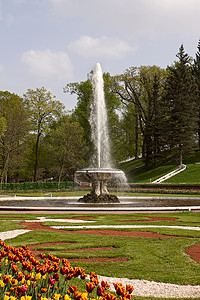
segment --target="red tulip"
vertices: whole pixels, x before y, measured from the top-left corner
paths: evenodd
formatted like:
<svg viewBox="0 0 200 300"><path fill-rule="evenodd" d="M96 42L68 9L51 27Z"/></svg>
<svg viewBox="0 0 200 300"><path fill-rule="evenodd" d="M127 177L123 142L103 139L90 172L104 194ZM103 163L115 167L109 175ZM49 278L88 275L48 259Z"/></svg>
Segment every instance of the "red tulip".
<svg viewBox="0 0 200 300"><path fill-rule="evenodd" d="M104 291L104 287L102 287L98 286L97 289L97 295L99 296L103 296Z"/></svg>
<svg viewBox="0 0 200 300"><path fill-rule="evenodd" d="M52 277L50 277L48 281L49 284L54 285L56 280Z"/></svg>

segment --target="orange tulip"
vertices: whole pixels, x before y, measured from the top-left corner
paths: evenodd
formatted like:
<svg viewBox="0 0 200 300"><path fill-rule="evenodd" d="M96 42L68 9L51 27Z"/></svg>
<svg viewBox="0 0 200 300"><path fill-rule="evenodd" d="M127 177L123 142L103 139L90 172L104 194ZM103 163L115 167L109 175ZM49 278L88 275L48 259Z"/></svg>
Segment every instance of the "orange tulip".
<svg viewBox="0 0 200 300"><path fill-rule="evenodd" d="M73 276L73 274L69 274L71 273L67 274L65 280L71 280Z"/></svg>
<svg viewBox="0 0 200 300"><path fill-rule="evenodd" d="M16 264L13 264L12 267L12 272L15 273L18 271L18 268Z"/></svg>
<svg viewBox="0 0 200 300"><path fill-rule="evenodd" d="M70 293L74 293L77 289L77 287L75 286L69 286L69 289Z"/></svg>
<svg viewBox="0 0 200 300"><path fill-rule="evenodd" d="M86 282L86 288L87 292L91 293L94 289L96 285L92 282L88 282L87 284Z"/></svg>
<svg viewBox="0 0 200 300"><path fill-rule="evenodd" d="M3 281L4 283L8 283L11 277L11 275L4 275L3 277Z"/></svg>
<svg viewBox="0 0 200 300"><path fill-rule="evenodd" d="M76 300L80 300L82 297L82 293L78 291L75 291L74 294L74 299Z"/></svg>
<svg viewBox="0 0 200 300"><path fill-rule="evenodd" d="M134 289L133 286L129 285L126 285L126 291L129 292L130 295L132 293Z"/></svg>
<svg viewBox="0 0 200 300"><path fill-rule="evenodd" d="M44 259L46 255L44 253L40 253L40 257L43 259Z"/></svg>

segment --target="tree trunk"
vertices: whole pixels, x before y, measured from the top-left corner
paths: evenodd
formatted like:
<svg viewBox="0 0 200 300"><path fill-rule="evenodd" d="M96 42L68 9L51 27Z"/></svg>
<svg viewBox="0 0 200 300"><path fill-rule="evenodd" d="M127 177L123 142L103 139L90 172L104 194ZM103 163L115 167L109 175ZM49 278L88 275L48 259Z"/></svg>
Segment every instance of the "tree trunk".
<svg viewBox="0 0 200 300"><path fill-rule="evenodd" d="M58 186L59 186L61 181L61 177L63 172L65 160L64 161L64 157L63 155L62 162L60 168L58 180Z"/></svg>
<svg viewBox="0 0 200 300"><path fill-rule="evenodd" d="M36 143L35 154L35 158L34 173L34 177L33 181L36 182L37 182L37 176L38 162L38 154L39 144L40 136L41 134L39 133L37 137Z"/></svg>
<svg viewBox="0 0 200 300"><path fill-rule="evenodd" d="M135 125L135 158L138 158L138 136L139 138L138 131L138 118L136 114Z"/></svg>
<svg viewBox="0 0 200 300"><path fill-rule="evenodd" d="M182 144L179 144L179 167L183 166L182 165L183 160L182 153Z"/></svg>
<svg viewBox="0 0 200 300"><path fill-rule="evenodd" d="M5 182L4 181L4 177L6 182L7 180L7 172L9 160L10 154L9 152L6 157L6 159L5 163L3 167L1 178L1 183Z"/></svg>

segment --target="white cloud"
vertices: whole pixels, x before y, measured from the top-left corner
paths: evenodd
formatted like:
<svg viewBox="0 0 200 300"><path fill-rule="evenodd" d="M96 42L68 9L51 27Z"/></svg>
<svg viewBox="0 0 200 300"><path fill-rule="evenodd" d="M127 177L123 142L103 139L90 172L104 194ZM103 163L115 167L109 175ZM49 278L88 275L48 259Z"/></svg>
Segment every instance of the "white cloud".
<svg viewBox="0 0 200 300"><path fill-rule="evenodd" d="M73 78L73 67L70 59L66 52L54 52L48 49L46 49L43 51L32 50L25 52L22 56L22 63L24 63L32 74L43 79L46 79L55 78L59 80L69 80Z"/></svg>
<svg viewBox="0 0 200 300"><path fill-rule="evenodd" d="M200 18L199 20L200 0L100 0L48 0L54 12L63 16L70 16L70 18L75 18L79 17L80 21L79 22L85 26L86 23L91 29L98 30L98 32L106 32L106 35L120 35L121 37L136 38L142 34L143 37L153 37L159 38L165 35L179 35L188 36L192 34L199 35Z"/></svg>
<svg viewBox="0 0 200 300"><path fill-rule="evenodd" d="M79 9L82 7L83 3L82 3L78 0L48 0L50 4L52 7L53 11L54 11L59 14L63 15L67 15L73 12L79 13L83 9ZM84 3L84 4L88 5L85 3Z"/></svg>
<svg viewBox="0 0 200 300"><path fill-rule="evenodd" d="M75 41L70 43L69 48L72 51L85 58L94 57L107 57L116 59L124 57L127 53L134 50L134 49L130 47L127 43L122 40L118 38L109 38L104 36L99 38L95 38L85 35L86 36L82 36L77 40Z"/></svg>

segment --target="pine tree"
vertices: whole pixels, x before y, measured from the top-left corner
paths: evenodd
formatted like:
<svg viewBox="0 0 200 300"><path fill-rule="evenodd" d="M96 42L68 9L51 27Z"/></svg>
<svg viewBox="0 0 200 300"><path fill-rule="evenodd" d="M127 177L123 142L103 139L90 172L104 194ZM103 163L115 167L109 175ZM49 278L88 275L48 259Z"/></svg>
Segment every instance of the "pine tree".
<svg viewBox="0 0 200 300"><path fill-rule="evenodd" d="M195 56L193 67L194 75L196 79L196 81L198 88L198 98L197 102L198 116L198 127L197 131L198 137L198 146L200 151L200 40L199 40L197 48L197 52Z"/></svg>
<svg viewBox="0 0 200 300"><path fill-rule="evenodd" d="M185 53L183 45L182 44L177 55L178 61L174 63L174 65L168 68L168 76L166 86L166 102L168 110L167 112L169 116L168 123L168 129L170 145L173 147L178 147L179 151L179 165L182 166L183 154L185 153L189 153L192 149L195 136L195 131L197 127L197 118L198 112L196 108L197 97L198 95L198 90L193 71L190 62L191 60L187 53Z"/></svg>

